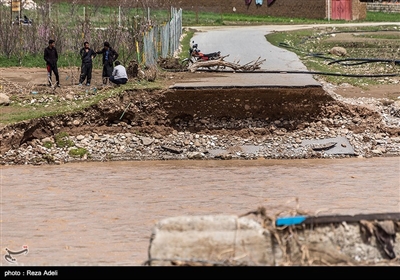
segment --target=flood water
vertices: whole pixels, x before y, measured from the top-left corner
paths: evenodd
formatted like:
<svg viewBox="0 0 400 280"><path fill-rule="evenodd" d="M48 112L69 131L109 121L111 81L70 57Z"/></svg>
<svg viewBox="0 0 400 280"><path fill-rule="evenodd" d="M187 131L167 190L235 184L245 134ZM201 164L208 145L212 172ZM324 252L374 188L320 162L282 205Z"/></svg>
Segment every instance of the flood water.
<svg viewBox="0 0 400 280"><path fill-rule="evenodd" d="M240 215L265 205L268 215L296 209L321 214L346 214L400 212L400 158L384 158L354 159L288 160L184 161L108 162L99 163L71 163L55 166L1 166L1 233L2 265L11 265L4 258L6 248L18 252L25 244L29 249L29 254L15 256L17 262L12 265L53 266L89 265L94 266L139 266L146 260L151 232L156 222L164 218L183 215L213 215L217 214Z"/></svg>

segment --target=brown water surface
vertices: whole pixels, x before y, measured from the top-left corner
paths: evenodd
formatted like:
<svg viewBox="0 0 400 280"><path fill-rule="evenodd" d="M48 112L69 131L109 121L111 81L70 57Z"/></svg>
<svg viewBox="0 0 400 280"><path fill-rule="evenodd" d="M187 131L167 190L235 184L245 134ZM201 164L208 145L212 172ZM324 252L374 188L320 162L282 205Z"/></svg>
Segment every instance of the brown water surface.
<svg viewBox="0 0 400 280"><path fill-rule="evenodd" d="M346 214L400 212L400 158L373 158L369 159L277 160L232 161L171 161L72 163L56 166L1 166L1 233L2 265L10 265L4 260L5 248L15 251L21 250L23 245L29 246L29 254L16 256L18 265L41 266L72 265L139 266L147 259L147 251L151 232L156 222L164 218L182 215L243 214L256 209L260 206L265 206L269 214L296 209L296 197L299 202L299 209L320 214Z"/></svg>

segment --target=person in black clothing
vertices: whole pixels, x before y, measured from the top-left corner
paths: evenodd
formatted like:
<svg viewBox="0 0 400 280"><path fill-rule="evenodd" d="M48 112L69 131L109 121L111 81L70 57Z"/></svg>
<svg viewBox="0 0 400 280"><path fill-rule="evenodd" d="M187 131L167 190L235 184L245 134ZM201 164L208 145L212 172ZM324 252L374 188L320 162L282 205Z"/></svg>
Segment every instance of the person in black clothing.
<svg viewBox="0 0 400 280"><path fill-rule="evenodd" d="M44 59L46 62L47 74L48 78L49 86L52 86L52 72L54 73L56 80L56 86L60 88L59 74L57 64L58 59L58 55L57 51L55 47L55 41L53 40L49 40L48 46L44 50Z"/></svg>
<svg viewBox="0 0 400 280"><path fill-rule="evenodd" d="M80 84L81 86L85 79L86 79L86 86L90 86L92 75L92 70L93 66L92 62L93 58L97 55L95 51L90 48L88 42L84 42L84 47L82 48L81 49L79 53L82 61L81 68L81 72L79 82L79 86Z"/></svg>
<svg viewBox="0 0 400 280"><path fill-rule="evenodd" d="M114 61L118 59L119 54L112 48L110 46L109 42L104 42L104 48L96 52L96 54L102 54L103 56L102 63L103 61L103 72L102 70L103 85L107 85L109 78L112 74L113 70L113 65Z"/></svg>

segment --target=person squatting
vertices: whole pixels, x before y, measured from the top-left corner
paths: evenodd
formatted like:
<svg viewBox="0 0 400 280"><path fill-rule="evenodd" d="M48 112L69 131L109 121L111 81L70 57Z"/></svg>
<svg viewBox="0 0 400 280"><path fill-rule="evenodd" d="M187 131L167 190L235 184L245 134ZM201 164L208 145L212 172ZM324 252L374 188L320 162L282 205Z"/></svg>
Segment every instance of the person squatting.
<svg viewBox="0 0 400 280"><path fill-rule="evenodd" d="M121 64L118 60L116 61L115 62L115 66L113 70L112 74L109 78L110 81L118 86L122 84L126 84L128 80L127 72L125 67L121 65Z"/></svg>

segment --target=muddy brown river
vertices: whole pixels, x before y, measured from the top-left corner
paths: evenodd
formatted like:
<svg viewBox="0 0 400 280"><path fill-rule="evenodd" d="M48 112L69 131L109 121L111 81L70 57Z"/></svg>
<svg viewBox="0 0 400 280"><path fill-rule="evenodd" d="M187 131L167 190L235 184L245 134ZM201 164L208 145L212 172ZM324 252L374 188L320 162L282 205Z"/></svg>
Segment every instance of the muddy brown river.
<svg viewBox="0 0 400 280"><path fill-rule="evenodd" d="M17 252L28 246L29 253L16 256L13 265L40 266L140 266L147 258L147 250L152 229L156 222L164 218L182 215L204 215L227 214L240 215L264 205L270 215L283 211L293 211L298 206L300 210L322 214L345 214L400 212L400 158L378 158L364 159L354 158L349 159L292 160L166 161L84 163L71 163L55 166L1 166L1 229L2 265L7 266L12 264L5 260L6 248Z"/></svg>

